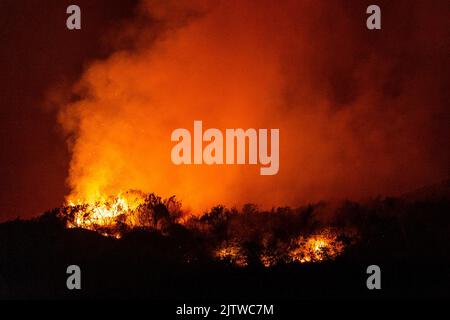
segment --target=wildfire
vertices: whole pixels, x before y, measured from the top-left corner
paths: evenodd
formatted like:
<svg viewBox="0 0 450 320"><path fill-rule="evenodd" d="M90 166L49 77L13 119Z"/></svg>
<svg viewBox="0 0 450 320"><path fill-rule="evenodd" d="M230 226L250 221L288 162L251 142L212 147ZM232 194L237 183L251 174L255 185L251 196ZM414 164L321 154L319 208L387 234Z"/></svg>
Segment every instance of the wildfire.
<svg viewBox="0 0 450 320"><path fill-rule="evenodd" d="M129 206L127 201L119 195L116 199L111 201L104 199L93 204L81 205L82 208L75 209L75 220L73 224L74 227L80 227L90 229L91 226L109 226L114 224L116 218L124 214L129 211ZM72 208L76 208L79 206L71 202L70 205Z"/></svg>
<svg viewBox="0 0 450 320"><path fill-rule="evenodd" d="M95 231L102 235L117 238L121 238L124 233L135 228L154 229L159 230L164 234L170 224L177 223L182 225L189 230L202 234L208 239L219 239L218 245L212 250L212 255L215 259L228 262L239 267L244 267L256 262L266 267L270 267L282 263L312 263L336 259L344 250L344 242L339 238L340 234L336 229L325 228L315 233L309 234L295 235L283 240L274 238L272 233L266 229L262 228L258 231L262 237L262 241L250 241L246 239L245 226L239 227L243 233L237 236L218 238L216 234L211 234L211 226L216 225L220 222L227 226L227 217L231 217L229 212L224 214L224 208L216 209L215 214L208 218L215 217L216 221L212 222L198 217L188 217L181 212L181 203L176 201L174 197L163 199L153 194L146 194L136 191L130 191L113 196L104 197L94 202L69 202L67 206L60 208L59 216L65 220L67 228L82 228Z"/></svg>
<svg viewBox="0 0 450 320"><path fill-rule="evenodd" d="M247 256L246 258L245 252L241 246L238 243L234 242L230 244L224 244L223 246L219 247L215 253L216 258L223 261L228 261L233 264L240 267L244 267L248 265Z"/></svg>
<svg viewBox="0 0 450 320"><path fill-rule="evenodd" d="M115 196L103 197L94 202L68 201L68 205L61 209L60 214L64 219L68 228L82 228L97 231L102 235L120 238L123 231L139 227L152 227L156 228L170 218L168 210L170 210L174 213L178 213L181 206L173 197L163 200L159 197L153 194L147 195L138 191L129 191Z"/></svg>
<svg viewBox="0 0 450 320"><path fill-rule="evenodd" d="M308 236L299 236L291 240L291 242L288 246L281 244L279 248L271 249L264 249L259 256L260 263L266 267L270 267L282 262L313 263L328 260L332 260L341 254L344 249L344 243L338 239L338 233L331 229L324 229L318 233ZM220 247L215 251L215 255L219 260L228 261L239 267L248 266L248 252L237 241L233 241Z"/></svg>
<svg viewBox="0 0 450 320"><path fill-rule="evenodd" d="M333 259L343 252L344 246L342 242L337 239L337 235L328 228L317 234L307 237L300 236L293 240L289 254L289 258L293 261L302 263L322 261L328 259Z"/></svg>

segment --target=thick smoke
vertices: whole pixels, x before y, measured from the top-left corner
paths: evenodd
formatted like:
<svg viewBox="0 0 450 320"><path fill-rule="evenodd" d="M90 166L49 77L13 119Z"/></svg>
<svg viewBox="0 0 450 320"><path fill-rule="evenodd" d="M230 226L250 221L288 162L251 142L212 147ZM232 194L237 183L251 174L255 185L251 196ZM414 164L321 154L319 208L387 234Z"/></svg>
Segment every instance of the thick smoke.
<svg viewBox="0 0 450 320"><path fill-rule="evenodd" d="M140 4L136 20L115 33L116 49L108 59L92 62L70 94L75 99L61 108L59 119L67 134L72 157L68 181L72 191L70 199L90 200L130 189L138 189L167 196L175 195L196 212L220 203L230 206L253 202L263 206L296 205L302 202L346 197L358 198L384 194L396 194L446 177L449 172L448 48L449 28L446 2L422 3L379 1L382 12L382 31L368 31L365 25L367 3L351 4L344 1L146 1ZM171 132L178 127L192 129L193 120L202 120L205 128L280 128L280 172L274 176L259 176L259 166L194 165L176 166L171 162Z"/></svg>

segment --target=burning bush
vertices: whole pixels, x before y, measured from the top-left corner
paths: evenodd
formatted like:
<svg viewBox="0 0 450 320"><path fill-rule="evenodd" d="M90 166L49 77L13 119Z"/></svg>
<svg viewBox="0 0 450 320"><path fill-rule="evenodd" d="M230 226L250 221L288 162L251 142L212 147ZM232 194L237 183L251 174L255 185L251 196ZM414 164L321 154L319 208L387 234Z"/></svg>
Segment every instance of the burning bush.
<svg viewBox="0 0 450 320"><path fill-rule="evenodd" d="M162 230L166 229L167 225L173 222L181 216L181 203L177 201L175 197L164 199L152 193L147 195L141 192L132 190L115 196L110 196L99 200L93 203L75 203L71 202L60 210L59 215L66 223L67 227L72 228L77 227L97 231L105 235L119 237L128 230L136 228L153 228Z"/></svg>
<svg viewBox="0 0 450 320"><path fill-rule="evenodd" d="M333 227L320 221L319 215L326 206L322 203L294 209L288 207L272 209L271 211L260 211L256 205L246 203L240 211L235 208L229 209L219 205L200 216L189 216L181 211L181 203L174 197L164 199L152 193L148 194L137 191L129 191L118 195L103 198L93 203L70 203L59 210L59 217L62 218L68 228L82 228L96 231L103 235L120 238L126 233L136 229L155 230L165 235L176 226L182 227L191 235L196 234L203 243L201 247L210 252L210 256L224 262L241 267L257 264L269 267L282 263L309 263L333 259L340 255L351 241L344 241L350 237L346 226ZM189 254L191 262L196 254Z"/></svg>
<svg viewBox="0 0 450 320"><path fill-rule="evenodd" d="M332 259L341 254L344 248L344 243L338 239L338 234L335 230L329 229L325 229L317 234L312 235L309 237L300 236L292 240L288 254L290 259L301 263L323 261L323 260Z"/></svg>

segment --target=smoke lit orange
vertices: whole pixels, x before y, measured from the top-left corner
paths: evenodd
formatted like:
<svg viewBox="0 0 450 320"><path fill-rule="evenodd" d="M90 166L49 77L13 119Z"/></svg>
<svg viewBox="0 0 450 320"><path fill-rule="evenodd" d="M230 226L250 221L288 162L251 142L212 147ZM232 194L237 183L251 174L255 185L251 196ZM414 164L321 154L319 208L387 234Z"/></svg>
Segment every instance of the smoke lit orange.
<svg viewBox="0 0 450 320"><path fill-rule="evenodd" d="M376 47L376 42L366 39L375 36L353 25L360 22L334 3L318 3L306 1L285 1L281 3L270 1L189 1L165 2L143 1L139 14L159 24L131 24L116 33L131 37L132 47L115 51L109 58L91 63L71 92L80 98L61 106L59 121L67 133L72 156L68 181L71 191L67 198L90 203L134 189L160 194L164 197L175 195L182 201L185 209L199 214L218 203L232 206L252 202L268 207L279 205L297 205L302 202L347 197L356 198L381 194L393 194L439 179L448 168L447 157L433 157L432 162L428 152L430 144L434 144L431 124L434 115L427 106L435 102L439 94L427 84L425 69L419 69L398 89L392 88L390 76L400 62L390 58L396 52L398 36L388 51ZM171 160L171 132L177 128L189 128L196 119L202 120L205 126L219 128L280 128L280 171L274 176L259 176L256 166L175 166ZM347 39L335 38L335 34L345 34ZM416 34L418 38L428 39L426 34Z"/></svg>

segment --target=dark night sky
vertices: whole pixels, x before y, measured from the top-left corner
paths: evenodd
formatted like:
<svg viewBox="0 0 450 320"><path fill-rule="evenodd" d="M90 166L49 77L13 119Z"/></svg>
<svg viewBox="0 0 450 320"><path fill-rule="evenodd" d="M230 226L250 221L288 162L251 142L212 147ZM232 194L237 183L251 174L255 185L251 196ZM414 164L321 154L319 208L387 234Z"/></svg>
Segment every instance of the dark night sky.
<svg viewBox="0 0 450 320"><path fill-rule="evenodd" d="M70 31L66 29L66 8L74 1L48 0L44 1L30 0L25 1L3 0L0 3L0 38L1 42L0 59L0 101L1 105L0 126L1 130L0 139L0 220L15 218L16 216L29 217L61 204L66 193L65 178L67 174L69 157L63 136L60 132L55 119L56 111L45 107L44 98L47 91L51 86L72 81L82 72L84 63L93 58L101 57L107 53L109 47L101 37L117 24L132 15L136 1L121 1L101 0L93 1L79 0L75 2L82 8L82 31Z"/></svg>

